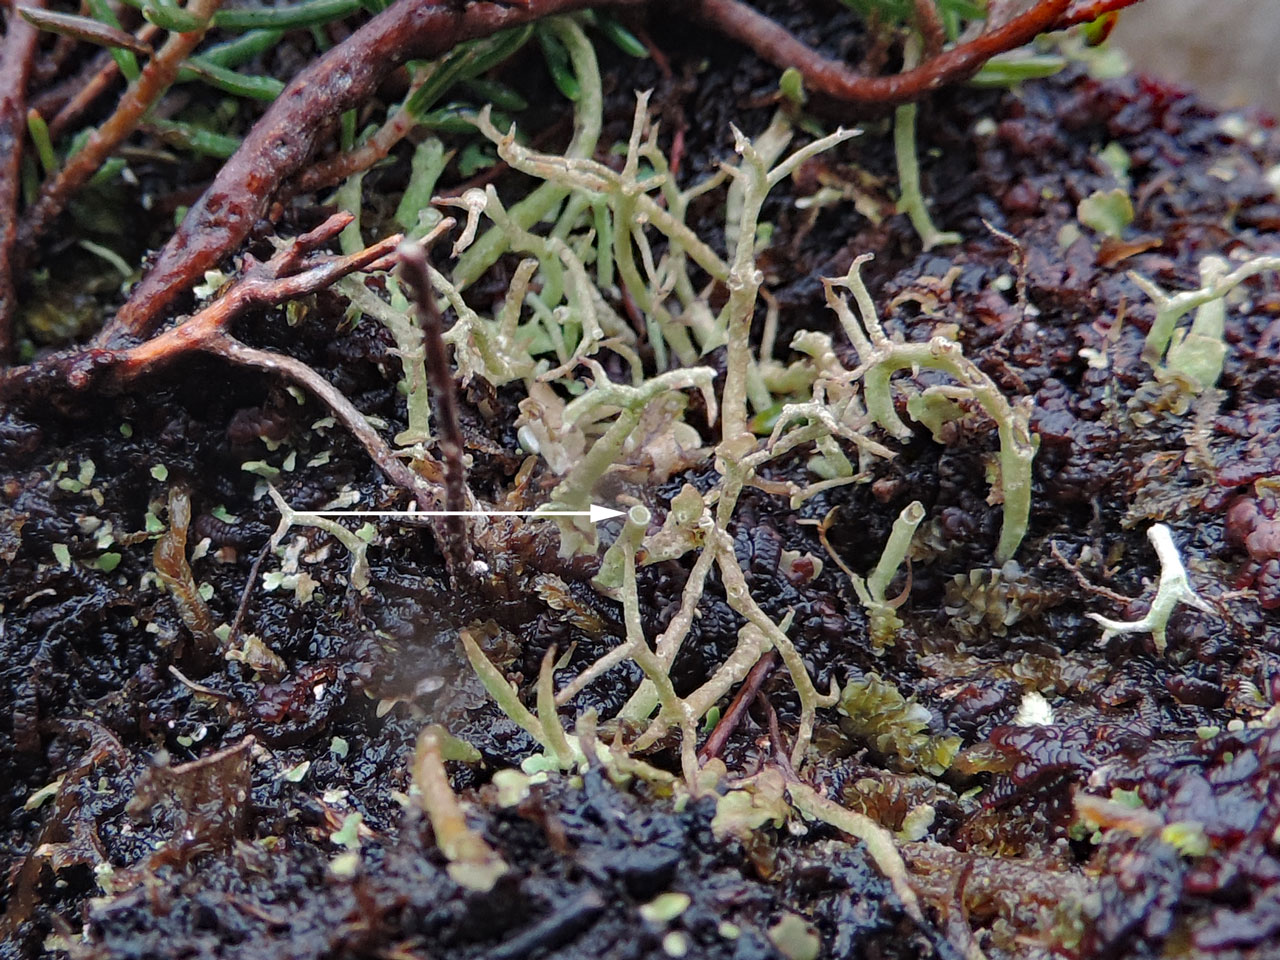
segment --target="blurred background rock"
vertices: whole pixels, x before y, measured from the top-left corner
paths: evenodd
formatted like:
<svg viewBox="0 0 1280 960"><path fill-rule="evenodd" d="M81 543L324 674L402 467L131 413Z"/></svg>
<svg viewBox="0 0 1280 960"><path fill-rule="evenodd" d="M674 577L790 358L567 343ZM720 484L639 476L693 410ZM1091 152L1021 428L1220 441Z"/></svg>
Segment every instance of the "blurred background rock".
<svg viewBox="0 0 1280 960"><path fill-rule="evenodd" d="M1280 0L1148 0L1122 13L1115 38L1139 70L1192 86L1225 108L1252 104L1280 117Z"/></svg>

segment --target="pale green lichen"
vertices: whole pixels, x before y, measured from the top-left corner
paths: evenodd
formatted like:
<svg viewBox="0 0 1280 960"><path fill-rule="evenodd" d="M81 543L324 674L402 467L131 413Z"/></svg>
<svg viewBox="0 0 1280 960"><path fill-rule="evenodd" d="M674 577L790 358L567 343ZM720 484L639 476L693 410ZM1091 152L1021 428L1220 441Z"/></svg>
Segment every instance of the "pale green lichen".
<svg viewBox="0 0 1280 960"><path fill-rule="evenodd" d="M1127 190L1115 188L1108 191L1096 191L1080 201L1077 206L1077 218L1081 224L1107 237L1119 238L1134 219L1134 209Z"/></svg>
<svg viewBox="0 0 1280 960"><path fill-rule="evenodd" d="M998 495L1003 502L1004 519L995 559L1002 564L1013 557L1026 531L1031 507L1032 465L1039 441L1030 431L1031 400L1009 402L990 377L965 356L958 342L937 335L925 343L909 343L890 339L883 331L873 302L858 269L870 256L856 257L843 280L825 280L828 303L836 312L858 355L866 411L872 420L898 439L909 439L913 433L900 418L894 404L891 376L902 369L935 369L946 373L958 383L952 387L931 386L923 392L956 400L975 400L997 425L1000 442ZM856 318L845 299L835 292L839 285L851 290L861 318Z"/></svg>
<svg viewBox="0 0 1280 960"><path fill-rule="evenodd" d="M900 189L898 211L906 214L920 238L924 250L928 251L938 246L955 245L963 239L957 232L943 232L936 227L928 211L920 180L916 130L918 107L917 103L907 103L896 108L894 119L894 142ZM919 62L921 44L918 36L911 36L904 49L904 70L909 70Z"/></svg>
<svg viewBox="0 0 1280 960"><path fill-rule="evenodd" d="M850 578L859 599L870 618L871 638L874 646L880 649L887 646L902 624L896 613L896 603L887 599L885 595L890 583L906 559L915 531L926 514L920 501L914 501L904 508L895 522L878 564L866 579L851 573Z"/></svg>
<svg viewBox="0 0 1280 960"><path fill-rule="evenodd" d="M430 822L436 843L448 862L447 873L457 884L471 890L487 893L508 869L507 864L480 835L468 826L462 808L451 788L444 765L440 742L435 732L429 729L419 735L414 759L413 774L414 795L418 805Z"/></svg>
<svg viewBox="0 0 1280 960"><path fill-rule="evenodd" d="M1142 358L1160 373L1182 373L1197 393L1214 385L1220 375L1225 357L1223 326L1225 319L1224 297L1246 280L1263 272L1280 271L1280 256L1259 256L1248 260L1231 271L1228 263L1220 257L1208 257L1200 264L1201 286L1197 289L1170 295L1145 277L1132 272L1128 275L1156 305L1156 316L1146 336ZM1190 331L1182 338L1176 338L1178 320L1192 310L1200 308Z"/></svg>
<svg viewBox="0 0 1280 960"><path fill-rule="evenodd" d="M289 530L296 526L314 527L335 538L346 548L351 558L349 580L352 587L359 591L368 589L370 582L370 572L367 555L370 542L335 521L302 511L295 511L273 487L268 486L268 492L280 513L281 519L270 541L270 546L273 551L280 547Z"/></svg>

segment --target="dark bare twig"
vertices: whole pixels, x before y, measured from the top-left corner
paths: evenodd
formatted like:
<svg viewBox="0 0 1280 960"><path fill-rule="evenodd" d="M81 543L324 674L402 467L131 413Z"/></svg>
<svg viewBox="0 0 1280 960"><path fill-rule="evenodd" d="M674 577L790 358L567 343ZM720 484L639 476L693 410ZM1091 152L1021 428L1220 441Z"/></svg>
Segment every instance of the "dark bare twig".
<svg viewBox="0 0 1280 960"><path fill-rule="evenodd" d="M780 768L788 782L801 782L791 762L788 749L783 739L778 718L776 711L768 697L761 690L756 698L766 713L771 747L773 751L774 763Z"/></svg>
<svg viewBox="0 0 1280 960"><path fill-rule="evenodd" d="M777 664L778 656L776 650L770 650L763 655L751 669L727 710L721 717L698 753L699 762L703 764L719 756L764 683Z"/></svg>
<svg viewBox="0 0 1280 960"><path fill-rule="evenodd" d="M449 364L441 317L430 278L427 253L420 244L402 243L397 251L401 275L416 303L419 323L424 339L428 380L444 469L445 505L450 512L469 509L471 499L466 484L462 431L459 423L456 385ZM464 516L456 515L445 518L448 537L444 544L454 572L463 573L469 569L471 558L470 540Z"/></svg>
<svg viewBox="0 0 1280 960"><path fill-rule="evenodd" d="M3 47L0 51L0 138L0 366L9 361L13 345L13 322L16 305L13 256L17 237L16 219L20 185L22 149L26 127L26 90L35 54L38 30L17 14L16 3L9 13ZM29 10L44 7L43 0L33 0L25 5Z"/></svg>
<svg viewBox="0 0 1280 960"><path fill-rule="evenodd" d="M333 239L352 221L352 215L342 211L281 248L265 263L247 257L241 275L219 299L156 337L132 347L117 349L80 349L49 358L36 365L9 370L0 375L0 397L41 395L51 383L82 391L99 382L117 388L195 351L224 352L223 340L231 323L250 307L273 306L311 294L356 271L387 269L392 263L390 256L402 238L397 234L349 256L311 255ZM237 355L236 359L258 367L257 357Z"/></svg>
<svg viewBox="0 0 1280 960"><path fill-rule="evenodd" d="M1068 559L1062 552L1057 541L1050 540L1051 553L1056 562L1071 574L1081 588L1088 593L1104 597L1116 603L1126 607L1136 602L1133 598L1124 595L1099 584L1095 584L1084 574L1079 565Z"/></svg>
<svg viewBox="0 0 1280 960"><path fill-rule="evenodd" d="M345 395L304 362L291 357L247 346L227 333L232 321L250 307L280 304L315 292L356 271L386 269L392 265L392 253L403 237L395 234L355 254L341 257L309 256L311 252L334 239L353 219L350 213L335 214L317 228L286 245L264 264L252 260L226 293L203 310L150 341L125 350L103 351L111 360L111 375L116 383L128 381L195 350L226 358L231 362L277 373L314 394L360 442L372 460L394 484L411 493L422 509L436 509L445 498L437 486L429 482L402 461Z"/></svg>
<svg viewBox="0 0 1280 960"><path fill-rule="evenodd" d="M260 567L271 550L271 545L269 540L259 552L251 566L236 613L232 622L226 643L228 649L235 648L249 607Z"/></svg>
<svg viewBox="0 0 1280 960"><path fill-rule="evenodd" d="M135 130L146 112L174 81L182 63L204 36L204 28L185 33L173 33L149 61L136 81L130 85L110 117L95 130L85 144L54 177L43 185L39 199L25 212L18 230L18 246L28 251L64 208L70 198L98 169L119 144ZM191 0L185 11L207 24L223 0Z"/></svg>
<svg viewBox="0 0 1280 960"><path fill-rule="evenodd" d="M46 118L52 116L66 104L102 67L105 62L113 62L109 51L101 50L96 54L84 57L73 74L63 76L59 79L56 75L47 79L48 86L33 91L28 103L29 108L34 109ZM34 68L30 83L38 85L39 81L36 72L40 63L37 57L37 64Z"/></svg>
<svg viewBox="0 0 1280 960"><path fill-rule="evenodd" d="M29 82L36 87L49 83L61 73L64 67L73 54L78 52L79 46L77 40L60 34L55 40L51 49L39 52L34 62Z"/></svg>

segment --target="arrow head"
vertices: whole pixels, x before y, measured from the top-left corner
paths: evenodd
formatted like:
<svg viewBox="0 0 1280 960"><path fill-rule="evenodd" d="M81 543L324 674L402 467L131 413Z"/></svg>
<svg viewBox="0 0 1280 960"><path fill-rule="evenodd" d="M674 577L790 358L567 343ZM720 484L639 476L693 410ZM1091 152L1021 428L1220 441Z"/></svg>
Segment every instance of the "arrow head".
<svg viewBox="0 0 1280 960"><path fill-rule="evenodd" d="M617 517L621 517L625 515L624 511L614 509L592 504L589 509L589 523L594 524Z"/></svg>

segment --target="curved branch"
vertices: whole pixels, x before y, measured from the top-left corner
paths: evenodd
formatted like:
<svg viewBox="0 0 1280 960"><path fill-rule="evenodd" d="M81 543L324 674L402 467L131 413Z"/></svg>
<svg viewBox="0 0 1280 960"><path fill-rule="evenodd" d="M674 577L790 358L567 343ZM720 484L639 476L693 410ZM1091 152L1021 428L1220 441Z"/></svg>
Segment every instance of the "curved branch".
<svg viewBox="0 0 1280 960"><path fill-rule="evenodd" d="M865 76L856 73L845 64L826 58L764 14L740 0L701 0L692 6L692 12L720 32L752 49L757 55L782 69L797 68L808 90L851 104L890 106L914 100L945 85L968 78L992 57L1024 45L1041 33L1061 29L1140 2L1136 0L1040 0L1032 8L1003 25L925 61L914 69L890 76Z"/></svg>

